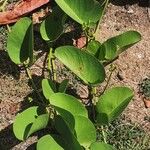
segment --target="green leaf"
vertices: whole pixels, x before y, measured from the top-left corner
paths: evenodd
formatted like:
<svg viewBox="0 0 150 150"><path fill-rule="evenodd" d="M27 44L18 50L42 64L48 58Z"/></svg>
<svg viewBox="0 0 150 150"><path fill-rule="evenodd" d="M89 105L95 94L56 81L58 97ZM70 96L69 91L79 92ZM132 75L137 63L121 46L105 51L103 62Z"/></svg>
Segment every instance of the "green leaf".
<svg viewBox="0 0 150 150"><path fill-rule="evenodd" d="M57 143L53 138L51 135L46 135L44 136L38 140L37 146L37 150L52 150L50 149L57 150L63 150L63 148L58 144Z"/></svg>
<svg viewBox="0 0 150 150"><path fill-rule="evenodd" d="M13 125L13 131L16 137L20 140L24 140L28 137L33 133L46 127L48 123L49 119L49 115L47 114L38 114L40 110L39 111L39 107L35 106L29 108L17 115Z"/></svg>
<svg viewBox="0 0 150 150"><path fill-rule="evenodd" d="M71 70L86 83L88 84L95 85L100 83L104 81L105 77L105 71L103 66L95 57L88 53L72 46L64 46L57 48L55 51L55 56L64 64Z"/></svg>
<svg viewBox="0 0 150 150"><path fill-rule="evenodd" d="M55 106L56 107L61 108L65 110L70 112L73 115L79 115L87 117L88 116L86 108L85 108L81 102L79 102L79 100L72 96L62 93L55 93L57 94L52 94L49 99L51 105Z"/></svg>
<svg viewBox="0 0 150 150"><path fill-rule="evenodd" d="M45 19L41 25L40 30L41 35L44 40L49 41L47 40L53 41L57 40L59 37L63 32L63 26L66 18L65 18L66 16L62 10L58 7L55 7L50 15Z"/></svg>
<svg viewBox="0 0 150 150"><path fill-rule="evenodd" d="M55 105L55 109L58 113L64 120L67 124L71 131L74 132L75 123L75 119L73 115L74 114L72 114L68 111L59 107L56 107Z"/></svg>
<svg viewBox="0 0 150 150"><path fill-rule="evenodd" d="M56 92L58 92L56 90L56 86L53 82L52 80L48 79L43 79L42 82L42 90L44 95L46 99L49 99L50 96Z"/></svg>
<svg viewBox="0 0 150 150"><path fill-rule="evenodd" d="M73 19L79 23L82 24L90 25L88 24L96 23L100 18L102 14L103 8L100 4L100 3L95 0L55 0L55 1L60 7L63 11Z"/></svg>
<svg viewBox="0 0 150 150"><path fill-rule="evenodd" d="M119 116L126 107L133 97L133 91L130 89L126 87L115 87L106 91L99 99L96 105L97 113L97 122L101 124L107 124L109 123Z"/></svg>
<svg viewBox="0 0 150 150"><path fill-rule="evenodd" d="M100 42L95 40L91 40L88 44L87 47L87 51L92 54L95 55L96 55L97 52L101 45L101 43Z"/></svg>
<svg viewBox="0 0 150 150"><path fill-rule="evenodd" d="M91 144L92 143L96 141L96 132L95 127L91 121L87 118L83 116L75 116L75 131L77 139L81 145L85 147L89 147Z"/></svg>
<svg viewBox="0 0 150 150"><path fill-rule="evenodd" d="M58 115L58 116L55 117L55 127L56 129L63 138L66 144L64 145L65 149L66 150L83 150L79 143L73 134L70 130L70 129L67 124L63 119L62 117Z"/></svg>
<svg viewBox="0 0 150 150"><path fill-rule="evenodd" d="M65 93L66 90L68 85L69 81L70 80L66 79L64 80L60 83L58 91L62 93Z"/></svg>
<svg viewBox="0 0 150 150"><path fill-rule="evenodd" d="M95 142L91 144L90 149L91 150L115 150L115 148L108 144L101 142Z"/></svg>
<svg viewBox="0 0 150 150"><path fill-rule="evenodd" d="M110 60L114 59L116 57L122 52L134 44L141 40L141 36L138 32L134 31L128 31L124 33L117 36L111 38L104 42L101 47L101 51L105 51L105 59ZM101 59L100 57L99 59Z"/></svg>
<svg viewBox="0 0 150 150"><path fill-rule="evenodd" d="M26 18L22 18L13 26L11 31L8 36L7 43L7 49L9 56L14 63L19 64L20 64L29 59L31 64L33 60L33 27L32 22L29 18L25 17Z"/></svg>
<svg viewBox="0 0 150 150"><path fill-rule="evenodd" d="M95 40L91 40L88 44L87 47L87 51L93 55L100 60L104 60L105 58L105 49L104 51L101 47L101 43L100 42Z"/></svg>

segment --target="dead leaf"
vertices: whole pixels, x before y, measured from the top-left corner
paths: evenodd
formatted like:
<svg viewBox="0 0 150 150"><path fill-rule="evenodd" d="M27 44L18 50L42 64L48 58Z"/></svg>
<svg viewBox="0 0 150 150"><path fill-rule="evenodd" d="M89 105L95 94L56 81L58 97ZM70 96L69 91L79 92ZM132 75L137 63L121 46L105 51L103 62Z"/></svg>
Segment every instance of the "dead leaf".
<svg viewBox="0 0 150 150"><path fill-rule="evenodd" d="M50 1L48 0L23 0L23 1L16 3L12 9L13 10L9 10L5 12L0 12L0 25L8 24L13 23L15 22L23 16L42 6L43 5L48 3Z"/></svg>

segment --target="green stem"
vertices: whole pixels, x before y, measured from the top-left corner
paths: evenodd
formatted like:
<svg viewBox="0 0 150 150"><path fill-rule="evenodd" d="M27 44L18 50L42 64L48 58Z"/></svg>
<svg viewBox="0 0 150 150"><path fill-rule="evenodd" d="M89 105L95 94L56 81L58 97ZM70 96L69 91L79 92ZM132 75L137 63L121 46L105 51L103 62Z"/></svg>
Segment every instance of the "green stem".
<svg viewBox="0 0 150 150"><path fill-rule="evenodd" d="M99 27L101 23L102 18L106 9L109 2L109 0L105 0L102 5L105 5L102 12L101 16L98 23L97 24L96 28L95 29L94 37L97 37L98 33Z"/></svg>
<svg viewBox="0 0 150 150"><path fill-rule="evenodd" d="M116 68L116 67L111 65L110 72L110 74L106 83L106 85L100 95L102 95L106 90L108 86L111 79L113 73Z"/></svg>
<svg viewBox="0 0 150 150"><path fill-rule="evenodd" d="M53 80L56 81L57 80L56 67L55 63L55 59L53 57L52 61L53 73Z"/></svg>
<svg viewBox="0 0 150 150"><path fill-rule="evenodd" d="M52 48L50 48L49 54L47 60L48 58L48 67L49 73L51 76L52 66L51 62L52 56Z"/></svg>
<svg viewBox="0 0 150 150"><path fill-rule="evenodd" d="M36 86L34 82L31 74L29 68L25 65L24 64L25 68L25 69L29 79L31 82L33 88L37 94L39 98L43 105L45 106L43 103L44 103L43 99ZM40 104L41 104L41 103L40 102Z"/></svg>
<svg viewBox="0 0 150 150"><path fill-rule="evenodd" d="M101 124L101 129L104 142L105 143L107 143L107 139L105 131L103 126Z"/></svg>
<svg viewBox="0 0 150 150"><path fill-rule="evenodd" d="M95 99L96 91L96 87L92 87L90 86L88 87L89 91L89 99L92 111L92 118L95 123L96 114L95 113L95 107L96 103Z"/></svg>
<svg viewBox="0 0 150 150"><path fill-rule="evenodd" d="M55 58L53 53L53 49L51 47L50 49L48 59L48 69L50 73L50 75L52 75L54 81L56 81L57 78L56 71Z"/></svg>

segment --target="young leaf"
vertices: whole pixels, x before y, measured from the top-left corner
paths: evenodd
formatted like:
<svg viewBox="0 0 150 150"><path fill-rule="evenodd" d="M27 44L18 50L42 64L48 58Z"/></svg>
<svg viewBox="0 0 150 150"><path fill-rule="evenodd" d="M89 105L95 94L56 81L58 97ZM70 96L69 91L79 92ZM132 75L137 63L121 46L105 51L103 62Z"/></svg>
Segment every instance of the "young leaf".
<svg viewBox="0 0 150 150"><path fill-rule="evenodd" d="M77 139L81 145L85 147L89 147L91 144L92 143L96 141L96 131L94 126L92 122L87 118L83 116L75 116L75 131Z"/></svg>
<svg viewBox="0 0 150 150"><path fill-rule="evenodd" d="M7 49L9 56L13 62L17 64L21 64L22 63L28 59L30 59L30 63L32 63L33 59L33 29L32 22L29 18L25 17L25 18L20 19L13 27L11 32L9 33L7 41Z"/></svg>
<svg viewBox="0 0 150 150"><path fill-rule="evenodd" d="M49 79L43 79L42 82L42 90L44 95L46 99L50 99L49 98L52 94L56 92L56 85L53 83L54 82Z"/></svg>
<svg viewBox="0 0 150 150"><path fill-rule="evenodd" d="M97 52L101 45L101 43L100 42L95 40L92 40L88 43L87 48L86 50L90 53L94 55L96 55Z"/></svg>
<svg viewBox="0 0 150 150"><path fill-rule="evenodd" d="M111 38L104 42L101 47L101 51L105 51L105 59L110 60L114 59L116 57L122 52L134 44L141 40L141 36L138 32L134 31L128 31L124 33L117 36ZM99 59L101 59L100 57Z"/></svg>
<svg viewBox="0 0 150 150"><path fill-rule="evenodd" d="M55 56L71 70L86 83L88 84L95 85L100 83L104 81L105 77L105 71L103 65L93 56L86 52L72 46L64 46L57 48L55 51Z"/></svg>
<svg viewBox="0 0 150 150"><path fill-rule="evenodd" d="M49 41L47 40L53 41L57 39L62 33L63 31L63 27L65 19L65 15L63 11L58 7L55 7L50 15L51 16L49 16L45 19L41 25L40 30L41 35L44 40Z"/></svg>
<svg viewBox="0 0 150 150"><path fill-rule="evenodd" d="M13 131L16 137L20 140L24 140L28 137L33 133L46 127L48 123L49 119L49 115L47 114L38 114L39 108L36 106L29 108L17 115L13 125Z"/></svg>
<svg viewBox="0 0 150 150"><path fill-rule="evenodd" d="M126 107L133 97L133 91L130 89L126 87L115 87L106 91L99 99L98 103L96 105L97 113L97 122L101 124L107 124L109 123L119 116Z"/></svg>
<svg viewBox="0 0 150 150"><path fill-rule="evenodd" d="M48 135L46 135L44 136L38 140L37 146L37 150L47 150L51 149L56 150L63 150L63 148L54 140L52 136Z"/></svg>
<svg viewBox="0 0 150 150"><path fill-rule="evenodd" d="M100 4L100 3L95 0L55 0L55 1L60 7L63 11L73 19L79 23L82 24L90 25L88 24L92 23L96 23L100 18L102 14L103 8Z"/></svg>
<svg viewBox="0 0 150 150"><path fill-rule="evenodd" d="M81 102L79 102L79 100L72 96L62 93L55 93L57 94L52 94L49 99L51 105L52 105L56 107L61 108L68 111L73 115L79 115L87 117L88 116L87 111Z"/></svg>
<svg viewBox="0 0 150 150"><path fill-rule="evenodd" d="M83 150L79 143L72 132L71 133L70 129L67 124L63 119L62 117L58 115L58 116L55 117L55 127L56 129L63 138L66 144L64 146L65 148L63 149L68 150Z"/></svg>
<svg viewBox="0 0 150 150"><path fill-rule="evenodd" d="M101 48L101 43L99 41L93 40L89 42L87 46L87 51L93 55L100 60L104 60L105 58L105 50Z"/></svg>
<svg viewBox="0 0 150 150"><path fill-rule="evenodd" d="M101 142L95 142L91 144L90 149L91 150L117 150L115 148L108 144Z"/></svg>
<svg viewBox="0 0 150 150"><path fill-rule="evenodd" d="M64 80L60 83L58 91L62 93L65 93L66 90L68 85L69 81L70 80L66 79Z"/></svg>

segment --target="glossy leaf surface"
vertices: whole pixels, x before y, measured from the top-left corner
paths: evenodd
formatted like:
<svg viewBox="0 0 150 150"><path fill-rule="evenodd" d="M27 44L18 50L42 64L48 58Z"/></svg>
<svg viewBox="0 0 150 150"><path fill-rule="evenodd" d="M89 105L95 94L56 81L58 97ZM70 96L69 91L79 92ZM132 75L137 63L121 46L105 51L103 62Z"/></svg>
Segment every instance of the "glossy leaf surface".
<svg viewBox="0 0 150 150"><path fill-rule="evenodd" d="M44 136L38 140L37 146L37 150L52 150L50 149L57 150L64 150L53 138L53 137L49 135L46 135Z"/></svg>
<svg viewBox="0 0 150 150"><path fill-rule="evenodd" d="M50 99L49 98L52 94L56 92L56 87L52 80L48 79L43 79L42 82L42 90L44 95L46 99Z"/></svg>
<svg viewBox="0 0 150 150"><path fill-rule="evenodd" d="M33 133L37 131L46 127L48 123L49 117L49 115L47 114L40 114L39 116L38 112L38 110L39 112L38 107L34 106L29 108L17 115L13 125L13 131L16 137L20 140L24 140L28 137Z"/></svg>
<svg viewBox="0 0 150 150"><path fill-rule="evenodd" d="M29 58L30 60L30 62L32 62L33 56L33 32L32 21L28 18L27 17L20 19L12 28L12 29L8 36L7 43L7 49L9 56L14 63L19 64L23 63L25 61Z"/></svg>
<svg viewBox="0 0 150 150"><path fill-rule="evenodd" d="M85 83L93 85L98 84L104 81L105 77L105 71L103 66L95 57L88 53L72 46L64 46L57 48L55 51L55 56L65 65L79 77L85 82Z"/></svg>
<svg viewBox="0 0 150 150"><path fill-rule="evenodd" d="M68 150L83 150L79 143L74 135L71 131L67 124L66 123L61 116L56 116L55 119L55 125L56 129L63 138L66 144L64 146L65 148L63 149Z"/></svg>
<svg viewBox="0 0 150 150"><path fill-rule="evenodd" d="M95 127L91 121L87 118L82 116L75 116L75 131L77 139L81 145L85 147L89 147L91 144L92 143L96 141L96 131Z"/></svg>
<svg viewBox="0 0 150 150"><path fill-rule="evenodd" d="M134 31L128 31L124 33L117 36L111 38L104 42L101 47L101 51L105 51L105 59L110 60L114 59L116 57L122 52L134 44L141 40L141 36L138 32Z"/></svg>
<svg viewBox="0 0 150 150"><path fill-rule="evenodd" d="M95 0L55 0L56 2L66 14L76 21L81 24L84 24L89 25L91 23L96 23L100 18L101 17L103 8L102 7L99 2L98 2Z"/></svg>
<svg viewBox="0 0 150 150"><path fill-rule="evenodd" d="M87 111L81 102L79 102L79 100L72 96L62 93L55 93L57 94L52 94L50 98L49 97L50 104L54 106L65 110L69 112L73 115L79 115L87 117L88 115L87 116Z"/></svg>
<svg viewBox="0 0 150 150"><path fill-rule="evenodd" d="M65 16L64 12L60 9L61 8L55 7L50 15L45 19L41 25L40 30L41 35L44 40L49 41L47 40L53 41L55 40L62 34L63 30L63 25L65 20Z"/></svg>
<svg viewBox="0 0 150 150"><path fill-rule="evenodd" d="M107 124L109 123L119 116L126 107L133 97L133 91L130 89L126 87L114 87L114 88L107 90L99 99L98 103L96 105L97 113L97 122L101 124Z"/></svg>

